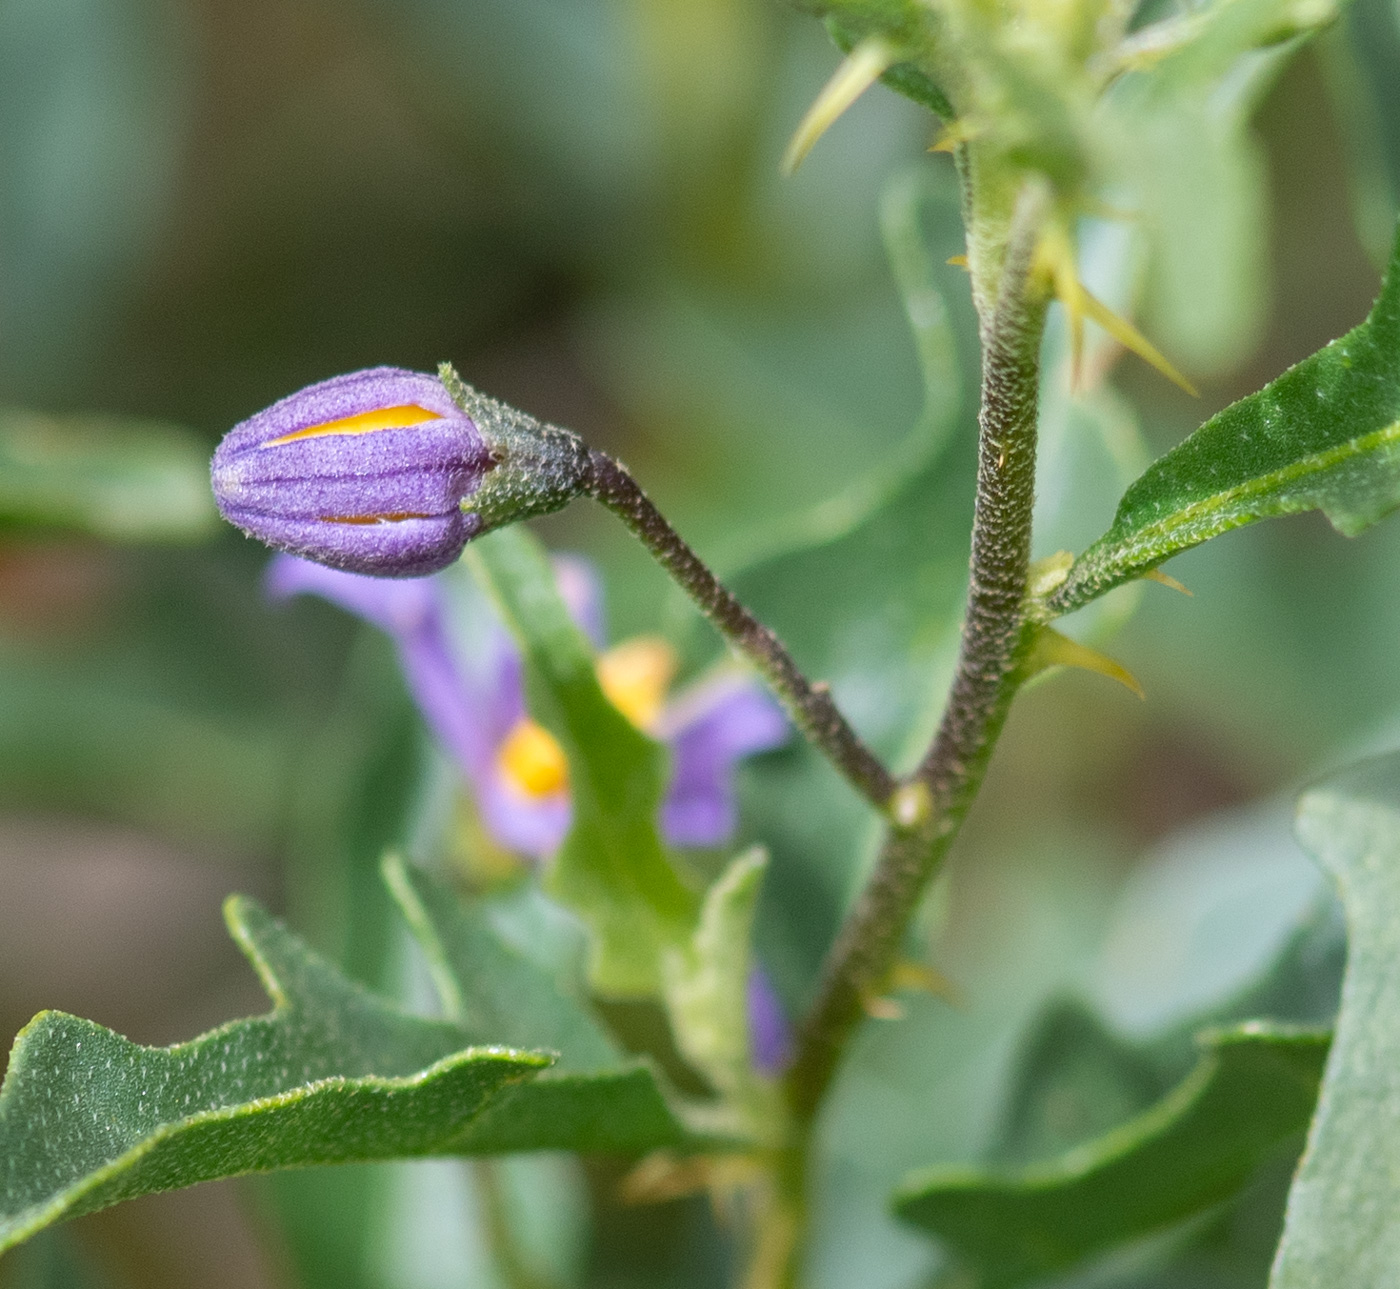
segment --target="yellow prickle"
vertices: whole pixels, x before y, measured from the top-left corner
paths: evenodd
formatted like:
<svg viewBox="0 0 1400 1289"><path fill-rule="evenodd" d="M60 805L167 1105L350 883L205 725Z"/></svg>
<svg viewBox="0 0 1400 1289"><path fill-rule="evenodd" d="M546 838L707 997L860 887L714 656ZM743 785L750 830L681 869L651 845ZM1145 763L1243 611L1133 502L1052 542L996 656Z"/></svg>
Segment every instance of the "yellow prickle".
<svg viewBox="0 0 1400 1289"><path fill-rule="evenodd" d="M1050 282L1056 296L1064 307L1069 326L1071 349L1071 383L1076 389L1079 385L1083 347L1084 321L1088 295L1078 278L1075 253L1069 233L1062 223L1055 221L1043 233L1036 251L1037 268Z"/></svg>
<svg viewBox="0 0 1400 1289"><path fill-rule="evenodd" d="M1115 680L1133 692L1141 699L1145 699L1145 691L1130 671L1103 653L1069 638L1049 627L1041 627L1038 632L1028 662L1031 674L1056 666L1069 666L1097 673Z"/></svg>
<svg viewBox="0 0 1400 1289"><path fill-rule="evenodd" d="M781 172L786 176L793 174L814 145L832 124L898 59L893 47L880 37L871 37L856 46L819 93L794 133L781 162Z"/></svg>
<svg viewBox="0 0 1400 1289"><path fill-rule="evenodd" d="M901 960L890 971L889 984L890 989L923 992L953 1004L960 1002L959 991L952 981L926 964L909 960Z"/></svg>
<svg viewBox="0 0 1400 1289"><path fill-rule="evenodd" d="M964 118L951 122L945 126L927 151L934 152L953 153L959 145L976 137L980 131L975 122Z"/></svg>
<svg viewBox="0 0 1400 1289"><path fill-rule="evenodd" d="M1188 597L1193 597L1193 592L1178 580L1155 567L1142 575L1145 579L1154 581L1171 589L1175 590Z"/></svg>
<svg viewBox="0 0 1400 1289"><path fill-rule="evenodd" d="M1131 323L1114 312L1080 285L1079 289L1083 307L1088 316L1126 348L1137 354L1170 380L1192 396L1198 396L1198 391Z"/></svg>

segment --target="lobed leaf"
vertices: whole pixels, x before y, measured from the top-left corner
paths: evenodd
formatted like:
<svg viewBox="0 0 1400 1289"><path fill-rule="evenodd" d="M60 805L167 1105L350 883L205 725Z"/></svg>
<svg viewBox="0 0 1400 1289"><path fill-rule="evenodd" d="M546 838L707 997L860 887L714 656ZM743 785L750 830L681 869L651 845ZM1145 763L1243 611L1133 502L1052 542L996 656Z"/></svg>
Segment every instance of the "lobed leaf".
<svg viewBox="0 0 1400 1289"><path fill-rule="evenodd" d="M255 903L235 896L225 906L230 930L255 967L275 1005L271 1014L230 1023L190 1042L163 1049L140 1046L100 1026L59 1012L42 1012L17 1038L0 1096L0 1251L56 1221L144 1194L226 1176L309 1164L449 1153L495 1095L550 1064L548 1054L472 1047L460 1026L412 1017L349 982Z"/></svg>
<svg viewBox="0 0 1400 1289"><path fill-rule="evenodd" d="M650 1066L619 1051L587 1012L548 975L506 946L479 908L464 904L427 875L389 860L385 878L430 961L449 1019L415 1018L352 983L252 901L234 896L225 907L230 930L255 967L276 1007L267 1016L235 1021L187 1043L164 1049L143 1047L89 1021L55 1012L43 1012L18 1036L0 1096L0 1252L60 1220L144 1194L237 1174L337 1162L546 1149L626 1154L715 1144L690 1133L674 1115Z"/></svg>
<svg viewBox="0 0 1400 1289"><path fill-rule="evenodd" d="M1110 530L1079 558L1065 582L1046 600L1055 614L1069 613L1124 582L1147 573L1173 555L1231 529L1271 517L1319 508L1344 535L1355 535L1400 505L1400 241L1397 237L1383 289L1366 321L1255 393L1223 410L1155 463L1126 491Z"/></svg>
<svg viewBox="0 0 1400 1289"><path fill-rule="evenodd" d="M385 864L385 877L429 963L445 1012L466 1030L470 1040L557 1052L555 1063L532 1080L504 1090L453 1144L461 1152L549 1149L628 1154L695 1143L671 1111L652 1067L621 1052L580 1002L569 996L551 976L503 942L480 905L465 903L423 871L391 858Z"/></svg>
<svg viewBox="0 0 1400 1289"><path fill-rule="evenodd" d="M571 828L545 879L548 891L583 920L592 932L591 982L600 992L618 996L655 996L662 991L662 959L669 948L686 943L698 912L698 898L680 879L664 851L657 825L665 764L664 749L636 729L607 699L598 685L591 648L558 595L551 569L537 541L521 528L506 528L489 535L467 548L472 568L493 595L527 662L532 714L557 738L568 758L573 816Z"/></svg>
<svg viewBox="0 0 1400 1289"><path fill-rule="evenodd" d="M1322 1286L1374 1289L1394 1283L1400 1260L1400 1227L1394 1218L1400 1206L1400 1105L1396 1073L1400 1066L1400 773L1400 754L1389 754L1344 771L1303 795L1298 816L1299 837L1337 883L1348 930L1348 958L1335 1037L1309 1139L1288 1202L1283 1236L1270 1282L1273 1289L1317 1289Z"/></svg>
<svg viewBox="0 0 1400 1289"><path fill-rule="evenodd" d="M1118 1128L1045 1163L1015 1169L935 1168L909 1178L896 1197L896 1211L905 1219L938 1235L960 1259L976 1268L986 1289L1010 1289L1069 1267L1132 1240L1155 1233L1235 1196L1258 1167L1303 1132L1311 1113L1329 1041L1327 1032L1255 1023L1203 1035L1204 1050L1192 1074L1155 1105Z"/></svg>
<svg viewBox="0 0 1400 1289"><path fill-rule="evenodd" d="M177 426L122 417L98 415L55 417L18 409L0 410L0 524L81 532L113 542L204 540L218 527L218 516L209 490L207 450L193 434Z"/></svg>

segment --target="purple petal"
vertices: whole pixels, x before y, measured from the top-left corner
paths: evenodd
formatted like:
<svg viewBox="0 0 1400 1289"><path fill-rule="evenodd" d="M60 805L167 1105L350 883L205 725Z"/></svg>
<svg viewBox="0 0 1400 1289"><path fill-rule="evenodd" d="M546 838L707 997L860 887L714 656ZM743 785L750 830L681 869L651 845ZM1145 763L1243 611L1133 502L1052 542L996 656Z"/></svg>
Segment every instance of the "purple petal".
<svg viewBox="0 0 1400 1289"><path fill-rule="evenodd" d="M461 510L493 463L474 422L455 406L437 378L389 367L339 377L301 390L235 427L219 445L210 468L213 488L222 513L244 531L274 547L346 570L380 576L420 576L448 565L482 525L479 517ZM304 433L346 418L403 407L420 408L428 417L415 424L349 432Z"/></svg>
<svg viewBox="0 0 1400 1289"><path fill-rule="evenodd" d="M446 419L464 418L436 376L386 366L340 375L301 389L233 427L220 445L220 454L232 455L304 429L380 409L413 404Z"/></svg>
<svg viewBox="0 0 1400 1289"><path fill-rule="evenodd" d="M406 687L437 740L455 760L471 784L484 824L492 836L505 846L542 859L556 851L569 827L570 809L567 792L536 799L525 794L505 777L497 760L501 745L525 713L520 657L503 628L490 633L480 678L474 678L460 666L446 626L446 610L441 583L435 578L389 580L343 572L285 554L272 560L265 579L270 594L280 599L304 592L321 596L387 632L395 642Z"/></svg>
<svg viewBox="0 0 1400 1289"><path fill-rule="evenodd" d="M291 555L278 554L269 562L264 579L267 591L274 599L286 599L298 594L311 594L320 596L396 636L413 631L432 615L441 612L439 587L432 578L404 579L382 579L349 573Z"/></svg>
<svg viewBox="0 0 1400 1289"><path fill-rule="evenodd" d="M223 514L231 522L277 550L309 558L348 573L385 578L421 578L445 568L458 558L464 545L480 528L479 516L455 512L442 517L366 523L335 523L303 519L286 519L224 505Z"/></svg>
<svg viewBox="0 0 1400 1289"><path fill-rule="evenodd" d="M790 735L787 720L774 700L751 677L732 671L704 683L686 693L665 712L657 734L670 744L672 755L672 777L662 811L662 832L676 846L709 847L721 845L733 835L738 820L733 781L734 766L741 758L782 745Z"/></svg>
<svg viewBox="0 0 1400 1289"><path fill-rule="evenodd" d="M550 858L562 843L568 831L572 816L568 791L541 797L528 796L508 780L494 765L492 771L475 784L477 805L486 828L495 839L506 847L540 860Z"/></svg>
<svg viewBox="0 0 1400 1289"><path fill-rule="evenodd" d="M761 966L755 964L749 975L747 989L747 1005L751 1059L755 1070L773 1077L783 1071L791 1057L791 1032L780 1000L768 976Z"/></svg>
<svg viewBox="0 0 1400 1289"><path fill-rule="evenodd" d="M437 738L473 779L485 771L493 756L493 745L488 728L493 696L472 686L458 665L447 634L442 589L436 578L382 579L344 572L291 556L279 555L270 563L266 576L267 590L276 598L286 598L299 593L317 594L389 633L397 648L401 669L410 695Z"/></svg>
<svg viewBox="0 0 1400 1289"><path fill-rule="evenodd" d="M558 591L575 623L581 628L596 650L600 651L607 647L602 588L596 567L591 561L581 556L568 554L556 554L552 560Z"/></svg>

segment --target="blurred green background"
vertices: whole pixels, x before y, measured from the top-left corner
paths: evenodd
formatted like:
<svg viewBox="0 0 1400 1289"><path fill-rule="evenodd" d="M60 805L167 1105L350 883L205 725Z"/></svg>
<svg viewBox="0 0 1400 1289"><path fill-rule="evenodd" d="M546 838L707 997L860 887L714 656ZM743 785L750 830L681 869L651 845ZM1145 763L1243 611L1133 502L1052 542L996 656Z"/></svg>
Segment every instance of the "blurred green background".
<svg viewBox="0 0 1400 1289"><path fill-rule="evenodd" d="M829 132L793 180L777 176L785 140L838 58L819 23L768 0L0 0L0 1029L7 1038L43 1006L75 1011L147 1043L167 1043L265 1004L220 924L219 899L233 889L259 894L361 980L383 986L411 974L374 870L383 846L412 839L450 781L402 692L388 642L320 603L268 607L258 587L266 552L216 522L193 479L227 427L302 384L363 365L455 363L470 382L621 455L679 527L835 687L861 730L896 757L929 725L956 634L969 516L976 356L964 281L940 262L960 249L950 159L926 153L935 125L920 109L877 87ZM1109 647L1145 684L1146 703L1092 675L1053 677L1019 702L982 801L919 927L956 1000L909 999L905 1021L869 1027L829 1115L814 1283L914 1289L937 1272L934 1248L884 1215L882 1196L908 1166L995 1154L1025 1046L1047 1004L1072 995L1122 1033L1157 1037L1249 989L1302 921L1328 917L1320 883L1287 836L1289 795L1313 773L1400 735L1400 523L1345 541L1311 515L1232 534L1172 565L1194 599L1153 586ZM1203 386L1191 401L1135 361L1102 361L1108 383L1076 402L1048 387L1039 553L1093 539L1134 471L1213 412L1361 320L1375 291L1400 189L1400 18L1393 0L1357 0L1346 19L1296 57L1274 56L1250 129L1221 144L1232 185L1187 167L1187 255L1160 255L1132 222L1086 230L1086 267ZM615 1200L622 1163L349 1169L147 1199L59 1228L0 1264L0 1286L496 1286L477 1237L484 1195L533 1194L553 1284L718 1285L727 1257L722 1229L700 1200L629 1210ZM790 1008L801 1002L871 841L858 804L817 760L794 747L745 770L745 835L774 849L759 948ZM943 453L871 519L826 506L894 458L924 404L920 362L882 236L902 219L926 244L957 335ZM582 505L538 526L552 547L586 551L604 567L613 634L666 630L698 669L718 646L609 517ZM1195 1239L1183 1272L1124 1271L1113 1284L1261 1285L1278 1199L1266 1177L1254 1202ZM1329 959L1304 989L1277 1004L1287 1014L1326 1013ZM1228 281L1202 271L1226 254Z"/></svg>

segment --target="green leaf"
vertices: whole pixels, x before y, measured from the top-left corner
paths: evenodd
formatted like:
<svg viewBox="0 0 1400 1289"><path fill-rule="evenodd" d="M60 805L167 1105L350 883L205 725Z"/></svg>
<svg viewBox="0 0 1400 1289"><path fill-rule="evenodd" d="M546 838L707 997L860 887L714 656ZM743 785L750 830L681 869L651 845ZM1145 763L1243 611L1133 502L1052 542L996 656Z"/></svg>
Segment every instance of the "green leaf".
<svg viewBox="0 0 1400 1289"><path fill-rule="evenodd" d="M738 595L784 639L809 675L828 681L856 728L884 755L901 758L931 733L952 667L964 597L975 478L976 324L965 272L945 261L965 248L955 184L949 173L922 165L897 175L887 186L880 203L885 242L923 378L924 404L918 420L893 452L873 453L864 434L844 453L854 474L853 483L788 526L784 539L732 576ZM800 748L747 771L763 785L746 804L746 818L772 848L773 862L758 915L765 959L792 988L817 969L847 897L854 852L873 843L868 810L815 754Z"/></svg>
<svg viewBox="0 0 1400 1289"><path fill-rule="evenodd" d="M467 548L471 566L496 601L526 660L532 714L557 738L568 758L573 816L571 828L545 879L548 891L583 920L592 933L591 982L599 992L619 996L656 996L662 992L662 959L668 949L686 943L698 911L698 898L680 879L663 850L657 824L665 767L664 749L637 730L605 697L596 678L591 648L560 599L550 567L537 541L521 527L499 530Z"/></svg>
<svg viewBox="0 0 1400 1289"><path fill-rule="evenodd" d="M1022 1043L1016 1079L1009 1098L1006 1117L992 1151L997 1163L1024 1165L1051 1157L1114 1130L1157 1101L1167 1087L1151 1055L1109 1031L1092 1011L1071 997L1053 999Z"/></svg>
<svg viewBox="0 0 1400 1289"><path fill-rule="evenodd" d="M883 84L951 122L956 114L943 91L916 63L905 61L894 65L879 78ZM838 47L848 55L861 40L885 32L881 26L848 14L841 17L834 13L826 18L827 30Z"/></svg>
<svg viewBox="0 0 1400 1289"><path fill-rule="evenodd" d="M1400 754L1391 754L1346 770L1302 796L1298 820L1299 839L1316 855L1339 889L1348 928L1348 957L1335 1038L1307 1147L1289 1198L1283 1238L1270 1284L1274 1289L1377 1288L1393 1284L1400 1261L1400 1226L1394 1218L1400 1206L1400 1103L1395 1094L1395 1074L1400 1059L1400 879Z"/></svg>
<svg viewBox="0 0 1400 1289"><path fill-rule="evenodd" d="M898 1214L938 1235L957 1255L980 1272L985 1289L1009 1289L1066 1268L1133 1239L1150 1235L1235 1196L1258 1167L1303 1131L1311 1113L1329 1042L1327 1032L1254 1023L1203 1035L1204 1050L1193 1072L1162 1100L1126 1124L1051 1161L1018 1169L935 1168L909 1178L895 1199Z"/></svg>
<svg viewBox="0 0 1400 1289"><path fill-rule="evenodd" d="M1265 518L1319 508L1344 535L1355 535L1400 505L1400 242L1397 238L1386 281L1367 321L1253 394L1223 410L1148 469L1124 495L1111 529L1084 553L1047 603L1054 613L1068 613L1118 585L1151 570L1171 556L1229 530Z"/></svg>
<svg viewBox="0 0 1400 1289"><path fill-rule="evenodd" d="M539 1077L504 1092L455 1145L462 1151L556 1149L629 1154L694 1142L669 1108L652 1068L621 1053L580 1002L568 996L552 978L503 942L480 904L466 904L422 871L393 858L385 864L385 877L427 959L445 1012L465 1029L471 1041L557 1051L557 1062Z"/></svg>
<svg viewBox="0 0 1400 1289"><path fill-rule="evenodd" d="M0 409L0 524L81 532L112 542L178 542L205 539L217 529L218 516L209 486L207 450L194 434L177 426L113 416L54 417L17 409Z"/></svg>
<svg viewBox="0 0 1400 1289"><path fill-rule="evenodd" d="M414 1018L347 981L255 903L235 896L225 907L230 930L255 967L276 1007L265 1016L233 1022L189 1042L168 1048L145 1048L91 1022L57 1012L43 1012L18 1036L0 1095L0 1251L56 1221L143 1194L242 1173L312 1164L453 1152L492 1097L549 1064L546 1054L470 1049L464 1030L452 1023Z"/></svg>
<svg viewBox="0 0 1400 1289"><path fill-rule="evenodd" d="M708 891L691 945L668 956L666 1001L679 1050L695 1069L702 1072L738 1117L734 1126L753 1135L779 1133L782 1115L772 1085L756 1076L751 1064L748 1018L748 984L752 967L751 938L756 904L767 861L767 852L758 846L735 858Z"/></svg>

